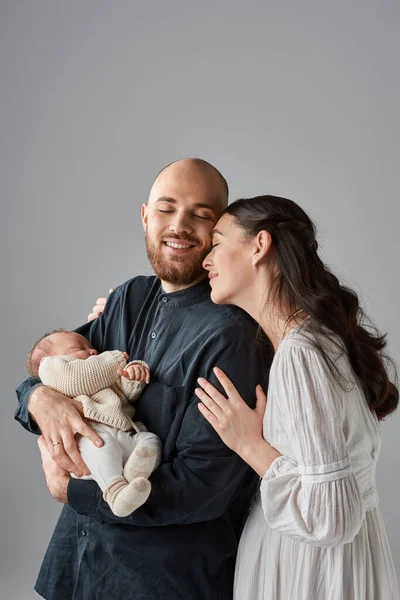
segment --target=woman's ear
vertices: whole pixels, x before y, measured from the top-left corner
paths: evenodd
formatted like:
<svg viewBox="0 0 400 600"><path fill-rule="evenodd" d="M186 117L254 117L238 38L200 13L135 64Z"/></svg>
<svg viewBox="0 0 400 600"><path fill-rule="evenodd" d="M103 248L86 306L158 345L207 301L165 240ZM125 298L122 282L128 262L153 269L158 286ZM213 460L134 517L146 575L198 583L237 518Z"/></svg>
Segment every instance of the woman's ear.
<svg viewBox="0 0 400 600"><path fill-rule="evenodd" d="M271 235L268 231L262 230L264 231L260 231L254 239L254 245L252 257L252 262L253 266L257 265L260 261L264 259L268 253L271 247L272 243L272 239Z"/></svg>

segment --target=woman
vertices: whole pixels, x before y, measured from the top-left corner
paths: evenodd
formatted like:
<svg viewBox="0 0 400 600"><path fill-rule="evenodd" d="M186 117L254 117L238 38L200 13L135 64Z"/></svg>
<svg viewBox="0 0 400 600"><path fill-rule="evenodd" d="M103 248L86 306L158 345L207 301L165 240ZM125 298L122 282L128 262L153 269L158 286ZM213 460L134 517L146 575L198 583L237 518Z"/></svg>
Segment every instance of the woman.
<svg viewBox="0 0 400 600"><path fill-rule="evenodd" d="M256 389L257 405L254 412L246 405L223 372L215 370L227 398L208 382L200 378L196 394L200 398L199 409L229 447L240 455L262 478L258 495L255 499L240 542L236 567L234 596L236 600L392 600L399 599L396 577L378 502L375 480L375 469L380 447L380 430L378 421L394 411L398 403L398 390L389 380L382 353L386 338L363 324L357 294L341 285L318 257L314 225L302 209L290 200L271 196L263 196L248 200L240 200L230 205L214 229L212 250L202 264L209 272L212 300L217 303L235 304L253 316L272 343L276 352L271 369L267 403L261 387Z"/></svg>

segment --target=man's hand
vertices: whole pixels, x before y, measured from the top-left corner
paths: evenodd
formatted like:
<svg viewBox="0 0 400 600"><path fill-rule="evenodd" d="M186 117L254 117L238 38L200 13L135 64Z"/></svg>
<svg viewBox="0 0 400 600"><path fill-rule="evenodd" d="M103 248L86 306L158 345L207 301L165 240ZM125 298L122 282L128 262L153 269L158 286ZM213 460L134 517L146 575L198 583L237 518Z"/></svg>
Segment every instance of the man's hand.
<svg viewBox="0 0 400 600"><path fill-rule="evenodd" d="M101 315L104 310L107 300L107 298L99 298L96 300L96 304L93 308L92 311L93 312L88 315L87 321L89 322L96 319L97 317ZM114 289L110 287L109 294L111 294L114 290Z"/></svg>
<svg viewBox="0 0 400 600"><path fill-rule="evenodd" d="M56 462L59 468L65 471L74 473L78 477L90 473L79 452L74 435L78 433L87 438L98 447L103 446L103 441L85 421L82 416L82 408L81 404L45 386L40 386L33 391L29 399L28 410L40 429L50 457Z"/></svg>
<svg viewBox="0 0 400 600"><path fill-rule="evenodd" d="M42 466L45 476L46 484L53 498L59 502L67 504L67 490L70 477L69 473L60 468L57 464L51 457L48 451L46 443L42 435L38 440L38 444L41 455L42 462Z"/></svg>

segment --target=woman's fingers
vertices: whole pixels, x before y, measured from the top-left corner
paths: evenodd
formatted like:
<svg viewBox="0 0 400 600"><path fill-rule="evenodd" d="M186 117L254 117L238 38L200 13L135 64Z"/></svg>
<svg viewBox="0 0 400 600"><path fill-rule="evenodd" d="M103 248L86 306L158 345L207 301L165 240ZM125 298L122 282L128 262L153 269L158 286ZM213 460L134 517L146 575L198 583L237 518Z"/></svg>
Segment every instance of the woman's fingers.
<svg viewBox="0 0 400 600"><path fill-rule="evenodd" d="M264 392L261 386L262 385L257 385L256 390L256 404L255 411L259 416L263 418L265 413L267 400L267 397Z"/></svg>
<svg viewBox="0 0 400 600"><path fill-rule="evenodd" d="M198 408L202 414L206 419L214 428L218 433L218 420L216 416L201 402L198 404Z"/></svg>
<svg viewBox="0 0 400 600"><path fill-rule="evenodd" d="M195 394L207 408L209 412L211 412L217 418L222 419L224 412L218 403L203 390L200 388L195 388Z"/></svg>
<svg viewBox="0 0 400 600"><path fill-rule="evenodd" d="M201 377L197 379L198 383L210 398L220 406L225 405L228 401L221 392L214 387L211 383L203 378Z"/></svg>
<svg viewBox="0 0 400 600"><path fill-rule="evenodd" d="M223 371L216 367L212 370L221 384L231 402L243 401L235 386Z"/></svg>

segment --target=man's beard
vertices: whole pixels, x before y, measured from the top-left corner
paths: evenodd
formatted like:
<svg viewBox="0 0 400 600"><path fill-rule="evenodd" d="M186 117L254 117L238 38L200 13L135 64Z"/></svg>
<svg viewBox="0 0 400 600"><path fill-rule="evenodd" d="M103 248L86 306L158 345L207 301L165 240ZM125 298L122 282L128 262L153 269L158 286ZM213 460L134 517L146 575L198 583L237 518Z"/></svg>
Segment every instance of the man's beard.
<svg viewBox="0 0 400 600"><path fill-rule="evenodd" d="M151 241L147 232L145 238L147 256L157 276L164 281L174 285L189 285L201 277L205 272L202 266L202 262L209 252L211 248L206 248L201 252L194 252L189 263L187 257L177 255L166 258L163 254L162 249ZM181 241L185 239L183 235L178 239ZM186 241L195 242L191 239L186 239Z"/></svg>

